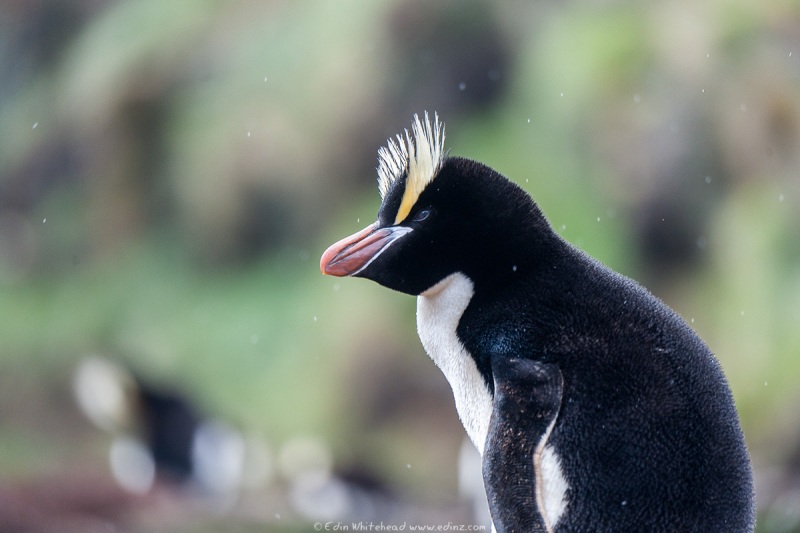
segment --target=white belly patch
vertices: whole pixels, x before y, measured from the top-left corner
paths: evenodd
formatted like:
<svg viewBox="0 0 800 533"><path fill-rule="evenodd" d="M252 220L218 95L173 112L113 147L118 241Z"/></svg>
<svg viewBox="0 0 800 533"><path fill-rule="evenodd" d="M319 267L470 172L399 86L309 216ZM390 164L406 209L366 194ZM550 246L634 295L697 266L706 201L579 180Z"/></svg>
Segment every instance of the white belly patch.
<svg viewBox="0 0 800 533"><path fill-rule="evenodd" d="M547 445L547 441L554 425L553 421L542 438L534 454L534 464L537 480L537 506L544 519L547 531L552 531L557 524L564 512L567 504L566 493L568 489L568 485L563 475L559 457L552 446Z"/></svg>
<svg viewBox="0 0 800 533"><path fill-rule="evenodd" d="M452 389L459 418L473 443L482 456L487 435L492 409L492 396L475 364L474 360L457 337L456 330L460 319L474 293L472 281L464 274L454 273L420 295L417 301L417 324L419 337L427 353L444 374Z"/></svg>
<svg viewBox="0 0 800 533"><path fill-rule="evenodd" d="M420 295L417 301L417 324L419 337L427 353L444 374L452 389L459 417L469 437L479 452L483 455L493 407L493 398L472 357L457 337L456 328L474 293L472 281L464 274L454 273ZM543 516L548 531L552 531L564 513L567 504L566 495L568 485L563 475L559 458L554 449L547 442L555 421L553 421L537 447L533 458L537 479L537 506Z"/></svg>

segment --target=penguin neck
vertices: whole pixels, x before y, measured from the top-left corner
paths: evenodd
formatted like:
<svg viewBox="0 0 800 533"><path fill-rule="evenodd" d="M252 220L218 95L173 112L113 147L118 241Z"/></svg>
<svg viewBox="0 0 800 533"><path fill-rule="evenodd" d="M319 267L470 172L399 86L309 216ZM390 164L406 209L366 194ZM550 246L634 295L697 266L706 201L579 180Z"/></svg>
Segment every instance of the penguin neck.
<svg viewBox="0 0 800 533"><path fill-rule="evenodd" d="M460 340L456 332L460 319L474 295L474 285L471 279L462 273L457 272L448 276L432 287L419 295L417 302L417 324L419 337L427 353L444 374L452 389L458 415L468 435L480 453L483 454L492 410L492 394L473 357Z"/></svg>
<svg viewBox="0 0 800 533"><path fill-rule="evenodd" d="M555 233L538 211L533 211L524 223L515 227L511 221L500 224L494 224L487 230L475 236L475 242L467 257L461 257L460 262L465 268L460 271L469 278L473 285L473 292L482 298L491 298L493 294L506 292L509 287L515 287L521 277L533 278L550 276L553 265L562 262L568 254L569 245Z"/></svg>

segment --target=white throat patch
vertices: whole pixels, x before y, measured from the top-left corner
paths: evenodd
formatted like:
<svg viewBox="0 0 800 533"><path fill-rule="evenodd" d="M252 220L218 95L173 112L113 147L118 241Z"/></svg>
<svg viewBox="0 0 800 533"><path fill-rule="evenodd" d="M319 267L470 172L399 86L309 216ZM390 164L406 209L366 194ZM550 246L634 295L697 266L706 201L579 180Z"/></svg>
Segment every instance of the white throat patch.
<svg viewBox="0 0 800 533"><path fill-rule="evenodd" d="M454 273L420 295L417 301L417 324L419 337L427 353L444 374L452 389L459 418L473 443L482 456L488 431L492 410L492 396L479 371L474 360L457 337L456 330L460 319L474 293L473 284L468 277L460 273Z"/></svg>

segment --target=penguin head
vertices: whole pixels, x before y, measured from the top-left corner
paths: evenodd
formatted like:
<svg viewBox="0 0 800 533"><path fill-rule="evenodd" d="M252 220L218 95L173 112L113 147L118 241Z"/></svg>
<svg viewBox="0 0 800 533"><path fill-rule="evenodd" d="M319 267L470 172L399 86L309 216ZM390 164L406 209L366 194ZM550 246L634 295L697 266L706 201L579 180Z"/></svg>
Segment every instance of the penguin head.
<svg viewBox="0 0 800 533"><path fill-rule="evenodd" d="M392 289L414 295L421 294L451 274L459 272L469 277L476 286L501 283L519 273L535 259L537 239L531 237L530 227L549 228L537 206L526 192L487 166L467 159L447 156L443 149L444 127L435 114L433 124L426 113L423 120L415 115L411 134L399 135L379 151L378 181L382 202L375 223L329 247L322 256L320 265L323 275L364 277ZM549 231L532 232L541 236L543 242Z"/></svg>

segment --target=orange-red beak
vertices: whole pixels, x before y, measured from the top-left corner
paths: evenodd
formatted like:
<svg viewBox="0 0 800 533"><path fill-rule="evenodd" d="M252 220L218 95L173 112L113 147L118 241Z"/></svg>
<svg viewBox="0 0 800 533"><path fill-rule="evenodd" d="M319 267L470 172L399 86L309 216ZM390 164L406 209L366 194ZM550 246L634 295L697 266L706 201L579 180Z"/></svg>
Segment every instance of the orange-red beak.
<svg viewBox="0 0 800 533"><path fill-rule="evenodd" d="M403 226L395 226L383 228L377 228L374 224L362 230L333 244L323 253L320 263L321 272L326 275L340 276L349 276L358 274L393 243L402 236L410 232L411 228Z"/></svg>

